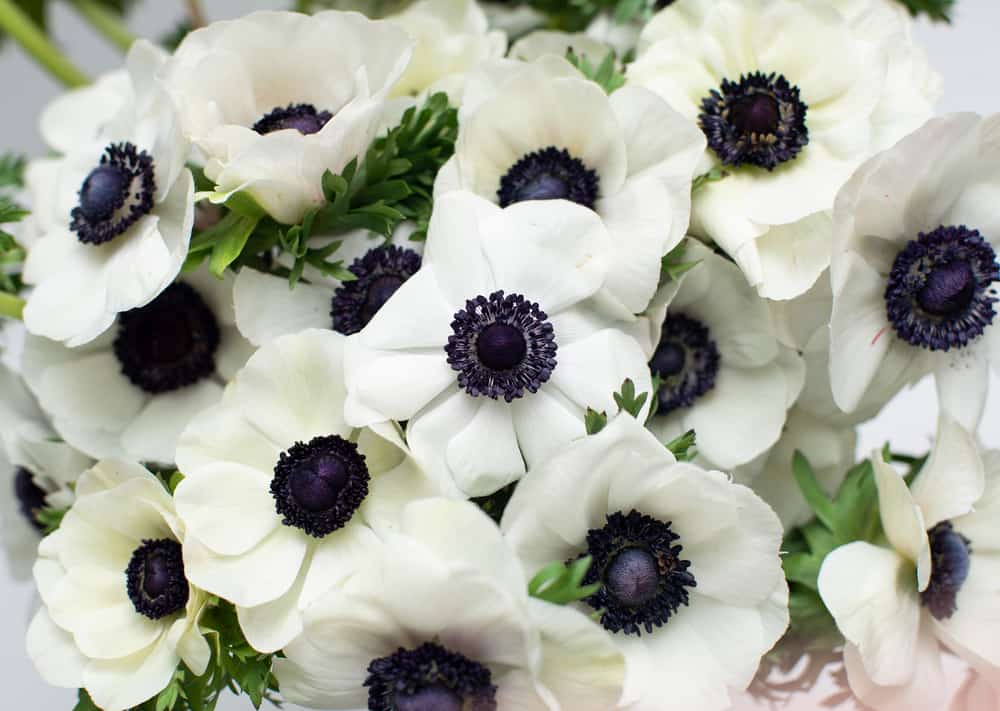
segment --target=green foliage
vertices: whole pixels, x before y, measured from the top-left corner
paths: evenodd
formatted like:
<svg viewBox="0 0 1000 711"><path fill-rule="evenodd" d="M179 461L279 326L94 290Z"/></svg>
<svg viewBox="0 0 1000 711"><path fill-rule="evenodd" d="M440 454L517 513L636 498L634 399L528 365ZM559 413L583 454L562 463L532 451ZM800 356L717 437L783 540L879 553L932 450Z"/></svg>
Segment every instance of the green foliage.
<svg viewBox="0 0 1000 711"><path fill-rule="evenodd" d="M721 166L714 166L709 172L696 176L692 183L692 193L696 192L709 183L720 181L729 175Z"/></svg>
<svg viewBox="0 0 1000 711"><path fill-rule="evenodd" d="M22 156L9 153L0 156L0 188L23 187L24 183L24 172L26 165L26 159Z"/></svg>
<svg viewBox="0 0 1000 711"><path fill-rule="evenodd" d="M623 24L635 21L644 21L653 15L655 8L655 0L529 0L527 4L548 15L547 24L549 28L572 32L582 31L601 13L609 13L616 23Z"/></svg>
<svg viewBox="0 0 1000 711"><path fill-rule="evenodd" d="M69 509L67 508L60 508L46 507L33 512L35 519L39 524L43 526L43 533L47 535L57 530L60 526L64 517Z"/></svg>
<svg viewBox="0 0 1000 711"><path fill-rule="evenodd" d="M101 711L101 709L95 705L88 693L81 688L78 692L78 702L74 707L73 711Z"/></svg>
<svg viewBox="0 0 1000 711"><path fill-rule="evenodd" d="M13 0L15 4L30 18L33 23L43 30L47 29L50 6L55 3L50 0ZM95 0L98 4L117 15L122 16L131 8L135 0ZM6 34L0 31L0 47L6 39Z"/></svg>
<svg viewBox="0 0 1000 711"><path fill-rule="evenodd" d="M648 393L636 393L634 382L630 378L622 382L621 391L611 394L618 408L618 413L625 412L638 419L649 397ZM599 412L589 407L585 414L585 427L588 435L598 434L607 425L608 417L606 412Z"/></svg>
<svg viewBox="0 0 1000 711"><path fill-rule="evenodd" d="M625 76L618 68L614 51L610 51L596 68L590 61L586 55L576 55L571 47L567 52L566 58L572 65L578 69L583 76L595 82L609 95L624 85L626 81Z"/></svg>
<svg viewBox="0 0 1000 711"><path fill-rule="evenodd" d="M790 589L790 606L793 630L799 637L835 635L833 621L823 604L818 591L818 575L823 562L827 555L840 546L856 541L874 541L880 532L877 492L872 465L869 461L862 462L850 470L834 497L829 497L820 485L808 460L801 452L796 452L792 464L793 474L805 499L817 517L813 521L789 533L785 538L783 565Z"/></svg>
<svg viewBox="0 0 1000 711"><path fill-rule="evenodd" d="M13 235L4 229L3 225L19 222L29 213L14 202L4 191L22 187L25 162L23 157L10 154L0 155L0 292L8 294L16 294L21 290L20 267L25 257L25 251L17 242Z"/></svg>
<svg viewBox="0 0 1000 711"><path fill-rule="evenodd" d="M457 111L449 106L447 95L439 93L428 98L421 108L413 107L405 112L399 124L373 143L362 159L353 159L338 176L329 171L321 178L325 203L307 213L301 223L289 226L276 224L248 195L236 193L225 204L226 211L218 223L193 237L185 270L192 270L207 259L211 270L220 276L225 269L246 265L269 268L271 256L277 251L290 255L294 266L282 272L294 287L307 265L344 282L354 279L341 260L332 259L341 244L333 236L357 229L364 229L389 239L402 221L411 219L418 226L411 239L424 239L431 214L433 182L440 168L452 156L457 135ZM316 237L325 238L323 245L314 243Z"/></svg>
<svg viewBox="0 0 1000 711"><path fill-rule="evenodd" d="M667 443L666 447L674 456L680 462L688 462L693 460L697 454L695 447L696 443L696 434L694 430L689 430Z"/></svg>
<svg viewBox="0 0 1000 711"><path fill-rule="evenodd" d="M487 496L471 498L471 501L475 504L494 521L499 524L503 514L517 486L517 482L513 482L494 493Z"/></svg>
<svg viewBox="0 0 1000 711"><path fill-rule="evenodd" d="M271 671L274 655L257 653L247 642L240 629L234 606L224 601L217 600L203 615L200 626L211 648L211 658L205 673L197 677L183 665L179 666L167 687L154 697L133 709L133 711L214 711L222 693L227 690L248 696L254 707L259 709L265 699L278 706L274 694L277 690L277 682ZM81 704L73 711L91 711L96 708L82 689L80 693Z"/></svg>
<svg viewBox="0 0 1000 711"><path fill-rule="evenodd" d="M926 14L932 19L939 21L950 22L951 18L950 14L953 9L955 4L955 0L900 0L909 10L915 17L921 13Z"/></svg>
<svg viewBox="0 0 1000 711"><path fill-rule="evenodd" d="M684 258L687 246L686 240L682 240L678 245L661 258L661 282L664 283L678 279L684 274L698 265L701 260L687 261Z"/></svg>
<svg viewBox="0 0 1000 711"><path fill-rule="evenodd" d="M589 569L592 561L592 556L586 556L567 565L561 562L555 562L546 566L535 575L528 584L528 595L555 604L563 605L582 600L596 593L601 587L599 583L595 583L583 586L581 584Z"/></svg>

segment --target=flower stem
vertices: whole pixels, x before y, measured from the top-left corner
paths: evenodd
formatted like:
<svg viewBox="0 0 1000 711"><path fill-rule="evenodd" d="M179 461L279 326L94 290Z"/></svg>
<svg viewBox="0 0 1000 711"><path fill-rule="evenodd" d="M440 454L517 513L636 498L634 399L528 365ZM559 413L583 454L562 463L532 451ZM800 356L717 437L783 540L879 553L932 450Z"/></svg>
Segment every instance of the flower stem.
<svg viewBox="0 0 1000 711"><path fill-rule="evenodd" d="M15 295L9 294L4 292L0 292L0 316L21 320L23 311L25 305L25 301Z"/></svg>
<svg viewBox="0 0 1000 711"><path fill-rule="evenodd" d="M0 0L0 28L13 38L44 68L67 87L76 87L88 84L89 80L48 38L23 11L11 0Z"/></svg>
<svg viewBox="0 0 1000 711"><path fill-rule="evenodd" d="M136 38L113 12L94 0L72 0L72 4L80 15L88 22L102 35L109 41L123 51L128 51Z"/></svg>

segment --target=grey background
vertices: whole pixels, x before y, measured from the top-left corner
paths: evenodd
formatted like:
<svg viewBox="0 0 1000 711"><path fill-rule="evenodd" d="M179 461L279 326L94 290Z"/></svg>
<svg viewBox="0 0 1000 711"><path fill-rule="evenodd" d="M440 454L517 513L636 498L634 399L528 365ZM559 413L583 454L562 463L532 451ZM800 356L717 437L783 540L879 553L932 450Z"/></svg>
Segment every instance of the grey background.
<svg viewBox="0 0 1000 711"><path fill-rule="evenodd" d="M945 92L939 112L972 110L984 113L1000 111L1000 86L995 73L1000 64L1000 47L995 38L1000 25L1000 4L995 0L959 0L954 24L950 26L920 22L916 34L929 53L933 64L945 77ZM7 709L70 711L75 701L75 693L46 687L28 661L23 648L24 631L35 600L31 583L15 583L0 572L0 597L5 611L0 617L0 693ZM0 78L5 90L0 123L0 150L36 155L45 150L35 125L41 108L62 89L10 43L0 54ZM937 408L932 384L925 382L899 396L875 421L863 427L860 451L867 452L891 438L897 450L924 451L933 438ZM121 55L81 22L72 10L55 1L52 25L55 37L78 65L93 76L121 64ZM155 38L166 34L183 15L182 0L145 0L130 18L129 25L136 34ZM206 0L205 7L210 19L224 19L262 8L281 8L290 5L279 0ZM1000 448L1000 380L995 377L981 434L986 445ZM223 711L251 708L247 700L228 699L219 705Z"/></svg>

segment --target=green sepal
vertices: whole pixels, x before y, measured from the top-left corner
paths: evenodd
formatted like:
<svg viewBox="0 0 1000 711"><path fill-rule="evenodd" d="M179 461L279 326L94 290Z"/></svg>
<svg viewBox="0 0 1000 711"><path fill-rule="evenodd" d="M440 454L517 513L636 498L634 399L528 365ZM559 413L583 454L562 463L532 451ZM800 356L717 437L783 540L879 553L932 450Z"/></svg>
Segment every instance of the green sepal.
<svg viewBox="0 0 1000 711"><path fill-rule="evenodd" d="M592 556L586 556L567 565L560 562L551 563L540 570L531 580L528 585L528 591L530 596L555 604L563 605L582 600L595 594L601 587L600 583L595 583L583 586L581 584L589 569L592 562Z"/></svg>
<svg viewBox="0 0 1000 711"><path fill-rule="evenodd" d="M666 448L670 451L678 462L690 462L697 456L696 445L696 434L694 430L689 430L666 444Z"/></svg>

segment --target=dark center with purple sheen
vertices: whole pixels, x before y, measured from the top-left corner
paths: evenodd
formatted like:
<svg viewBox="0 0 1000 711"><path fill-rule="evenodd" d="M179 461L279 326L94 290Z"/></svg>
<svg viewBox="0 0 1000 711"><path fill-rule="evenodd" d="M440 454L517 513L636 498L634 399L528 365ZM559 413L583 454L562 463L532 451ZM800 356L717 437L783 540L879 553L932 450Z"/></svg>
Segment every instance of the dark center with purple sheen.
<svg viewBox="0 0 1000 711"><path fill-rule="evenodd" d="M593 209L599 195L599 178L596 172L565 150L552 146L526 154L515 163L501 179L498 191L498 201L502 208L522 201L537 200L565 199Z"/></svg>
<svg viewBox="0 0 1000 711"><path fill-rule="evenodd" d="M556 365L557 346L553 326L538 304L526 300L524 296L497 291L488 296L479 296L466 302L466 308L456 313L452 325L453 333L445 347L449 365L458 372L458 383L471 397L485 396L495 399L502 397L508 402L523 396L526 391L534 393L547 381Z"/></svg>
<svg viewBox="0 0 1000 711"><path fill-rule="evenodd" d="M927 349L948 351L952 348L963 348L979 338L987 327L993 323L1000 281L1000 270L993 247L978 231L962 226L941 226L909 241L897 255L890 271L884 295L887 315L898 337L909 344Z"/></svg>
<svg viewBox="0 0 1000 711"><path fill-rule="evenodd" d="M434 642L427 642L415 648L408 649L401 647L393 654L372 660L364 686L368 688L368 711L497 711L496 690L489 669L459 653L451 651Z"/></svg>
<svg viewBox="0 0 1000 711"><path fill-rule="evenodd" d="M270 487L277 511L285 525L299 528L314 538L321 538L347 525L367 495L370 476L365 459L356 444L338 435L319 436L306 443L298 442L280 455Z"/></svg>
<svg viewBox="0 0 1000 711"><path fill-rule="evenodd" d="M970 541L955 530L950 522L946 521L937 525L928 532L932 559L932 575L929 585L921 594L921 604L928 609L936 619L943 620L951 617L957 609L957 597L969 575L971 562L971 548Z"/></svg>
<svg viewBox="0 0 1000 711"><path fill-rule="evenodd" d="M276 108L266 114L253 125L252 129L262 135L281 130L295 130L304 135L318 133L333 117L329 111L319 111L314 105L302 103Z"/></svg>
<svg viewBox="0 0 1000 711"><path fill-rule="evenodd" d="M372 249L352 263L348 269L357 278L351 281L344 282L336 291L331 303L331 315L333 329L346 335L357 333L366 326L404 283L421 268L421 255L410 249L389 245Z"/></svg>
<svg viewBox="0 0 1000 711"><path fill-rule="evenodd" d="M150 393L157 394L173 391L193 384L215 373L215 354L220 342L220 331L214 314L195 289L183 282L176 282L168 287L153 301L145 306L122 313L119 318L119 329L114 345L114 351L121 364L123 374L135 385Z"/></svg>
<svg viewBox="0 0 1000 711"><path fill-rule="evenodd" d="M181 544L171 539L145 540L134 552L126 571L126 581L127 593L137 612L153 620L157 620L184 609L189 599L189 586L185 576Z"/></svg>
<svg viewBox="0 0 1000 711"><path fill-rule="evenodd" d="M702 322L679 313L672 313L667 315L662 327L660 341L649 363L652 373L660 378L657 392L658 414L665 415L677 409L690 406L699 398L713 389L720 364L719 352L709 330Z"/></svg>
<svg viewBox="0 0 1000 711"><path fill-rule="evenodd" d="M591 555L592 563L582 583L586 584L601 583L600 589L584 601L601 614L601 623L608 631L638 636L665 625L677 610L689 602L689 589L696 586L695 578L688 570L691 562L680 557L683 549L678 543L679 535L673 531L671 522L664 522L634 510L626 514L618 512L607 515L605 527L590 530L587 535L587 548L580 557Z"/></svg>
<svg viewBox="0 0 1000 711"><path fill-rule="evenodd" d="M98 164L85 178L79 191L79 202L70 213L70 228L81 242L94 245L101 245L124 233L139 220L153 210L156 188L153 160L150 155L128 142L107 145Z"/></svg>

